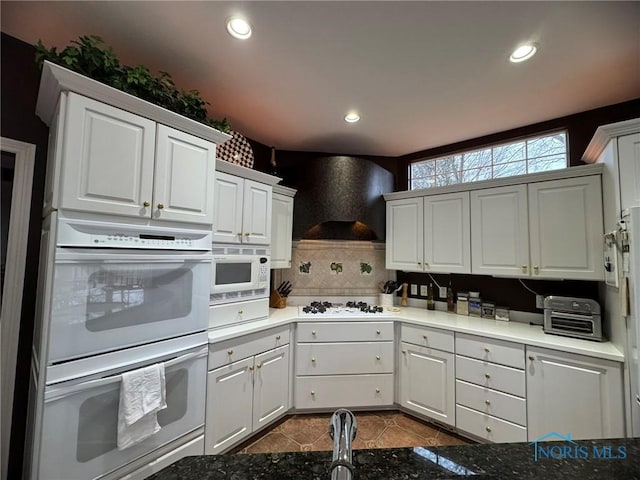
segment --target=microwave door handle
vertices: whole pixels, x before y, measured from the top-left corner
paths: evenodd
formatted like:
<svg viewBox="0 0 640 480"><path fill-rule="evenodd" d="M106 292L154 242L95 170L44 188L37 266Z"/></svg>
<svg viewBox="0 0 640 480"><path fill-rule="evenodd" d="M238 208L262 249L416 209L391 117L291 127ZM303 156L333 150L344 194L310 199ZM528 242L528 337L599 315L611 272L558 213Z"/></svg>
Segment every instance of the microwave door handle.
<svg viewBox="0 0 640 480"><path fill-rule="evenodd" d="M551 317L560 318L580 320L591 320L593 319L593 315L589 314L576 314L572 313L564 312L551 311Z"/></svg>
<svg viewBox="0 0 640 480"><path fill-rule="evenodd" d="M53 391L45 392L45 403L55 401L86 390L113 383L120 382L122 378L122 374L117 374L64 387L56 387ZM189 353L164 362L165 369L194 358L205 356L207 353L207 348L206 346L197 351Z"/></svg>

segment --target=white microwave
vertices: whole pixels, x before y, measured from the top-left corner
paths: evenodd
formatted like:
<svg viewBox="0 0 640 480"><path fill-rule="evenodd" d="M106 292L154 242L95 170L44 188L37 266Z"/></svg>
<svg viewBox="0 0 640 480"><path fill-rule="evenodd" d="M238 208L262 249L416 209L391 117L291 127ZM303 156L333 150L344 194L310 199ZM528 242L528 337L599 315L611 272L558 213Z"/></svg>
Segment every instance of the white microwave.
<svg viewBox="0 0 640 480"><path fill-rule="evenodd" d="M212 270L210 300L211 305L250 299L269 297L270 257L270 249L266 247L250 247L214 244L212 248Z"/></svg>

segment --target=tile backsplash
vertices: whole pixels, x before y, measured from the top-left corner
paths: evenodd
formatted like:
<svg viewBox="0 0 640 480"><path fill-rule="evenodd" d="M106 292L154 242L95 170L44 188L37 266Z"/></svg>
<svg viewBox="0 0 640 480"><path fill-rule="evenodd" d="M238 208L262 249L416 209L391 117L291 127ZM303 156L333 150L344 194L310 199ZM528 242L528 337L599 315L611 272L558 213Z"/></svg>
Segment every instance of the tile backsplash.
<svg viewBox="0 0 640 480"><path fill-rule="evenodd" d="M373 295L380 293L379 283L395 279L395 271L385 269L385 244L378 242L332 240L301 240L293 242L291 269L274 270L274 287L284 281L289 281L294 286L291 295L300 296L325 296L348 295L358 296Z"/></svg>

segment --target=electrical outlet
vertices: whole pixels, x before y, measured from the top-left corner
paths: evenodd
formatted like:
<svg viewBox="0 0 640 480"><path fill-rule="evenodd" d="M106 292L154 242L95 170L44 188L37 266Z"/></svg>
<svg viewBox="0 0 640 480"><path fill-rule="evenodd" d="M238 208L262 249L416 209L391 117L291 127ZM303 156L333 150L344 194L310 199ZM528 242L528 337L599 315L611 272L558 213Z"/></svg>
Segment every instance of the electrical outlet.
<svg viewBox="0 0 640 480"><path fill-rule="evenodd" d="M420 285L420 296L426 297L428 294L428 289L427 285Z"/></svg>
<svg viewBox="0 0 640 480"><path fill-rule="evenodd" d="M418 291L418 287L417 284L411 284L410 287L410 294L413 295L417 295Z"/></svg>
<svg viewBox="0 0 640 480"><path fill-rule="evenodd" d="M542 295L536 295L536 308L543 309L544 307L544 296Z"/></svg>
<svg viewBox="0 0 640 480"><path fill-rule="evenodd" d="M439 287L439 297L442 298L446 298L447 296L447 287Z"/></svg>

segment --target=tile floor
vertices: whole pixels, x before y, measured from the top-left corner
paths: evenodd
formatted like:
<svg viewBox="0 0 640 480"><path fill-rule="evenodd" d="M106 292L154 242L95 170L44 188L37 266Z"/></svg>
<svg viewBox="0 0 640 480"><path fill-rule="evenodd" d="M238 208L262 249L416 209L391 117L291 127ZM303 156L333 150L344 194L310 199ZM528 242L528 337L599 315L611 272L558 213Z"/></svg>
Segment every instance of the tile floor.
<svg viewBox="0 0 640 480"><path fill-rule="evenodd" d="M357 432L353 445L354 449L393 448L422 446L458 445L472 443L470 440L464 439L428 423L424 422L397 411L381 411L377 412L354 412L357 422ZM325 414L316 414L294 415L286 417L271 428L250 439L235 449L231 453L264 453L310 451L332 451L333 443L328 431L331 413Z"/></svg>

